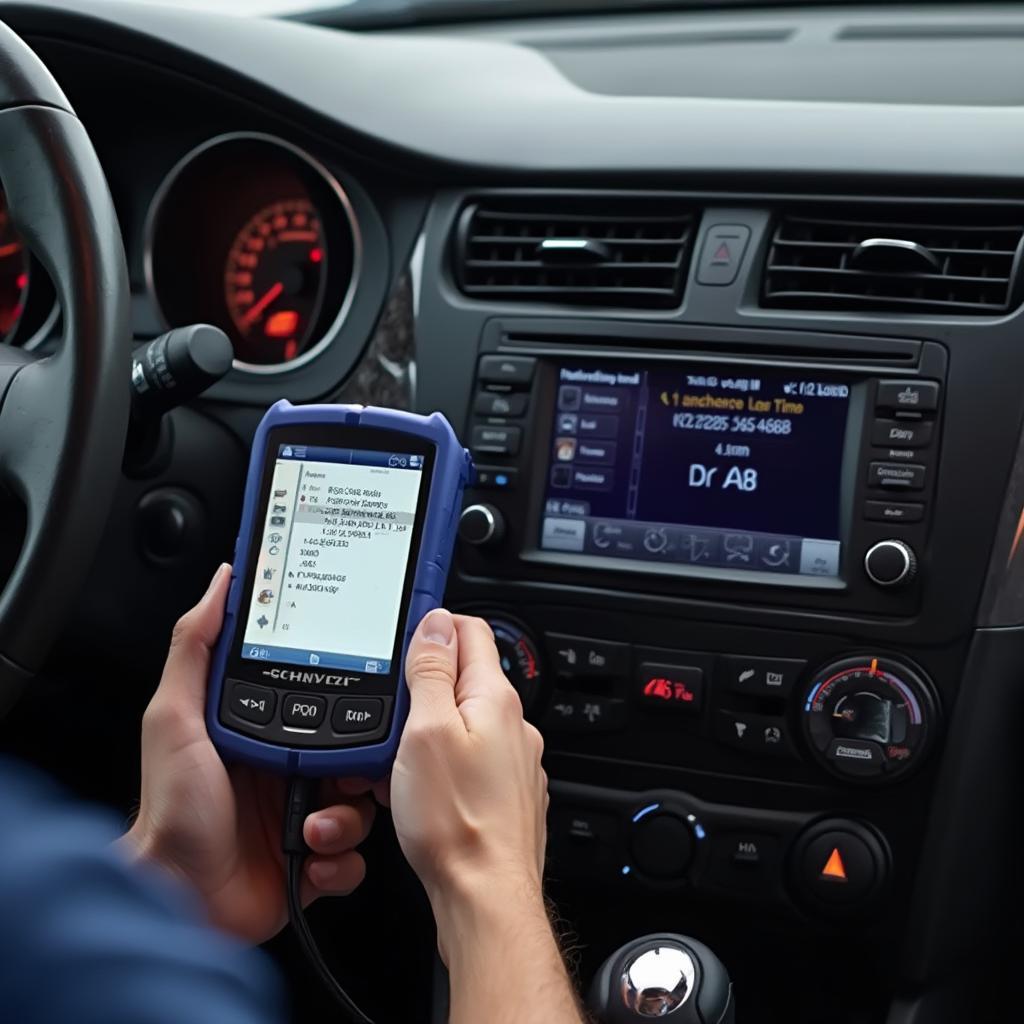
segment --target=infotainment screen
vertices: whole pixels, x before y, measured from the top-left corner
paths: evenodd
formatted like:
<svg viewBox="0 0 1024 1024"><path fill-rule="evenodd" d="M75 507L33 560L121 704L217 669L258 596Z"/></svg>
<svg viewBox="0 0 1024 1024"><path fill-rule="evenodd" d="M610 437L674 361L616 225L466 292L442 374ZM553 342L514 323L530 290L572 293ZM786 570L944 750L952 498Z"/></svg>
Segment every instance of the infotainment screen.
<svg viewBox="0 0 1024 1024"><path fill-rule="evenodd" d="M707 568L832 577L840 572L839 516L842 461L850 393L849 384L807 371L700 364L651 364L643 366L564 364L559 366L540 541L542 550Z"/></svg>

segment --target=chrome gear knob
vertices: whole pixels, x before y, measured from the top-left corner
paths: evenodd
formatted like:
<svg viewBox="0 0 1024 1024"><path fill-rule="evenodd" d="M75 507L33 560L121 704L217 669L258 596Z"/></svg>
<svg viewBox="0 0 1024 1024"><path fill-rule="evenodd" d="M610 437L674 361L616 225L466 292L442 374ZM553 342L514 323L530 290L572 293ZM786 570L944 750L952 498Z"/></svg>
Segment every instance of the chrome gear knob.
<svg viewBox="0 0 1024 1024"><path fill-rule="evenodd" d="M723 965L708 947L688 937L671 934L643 936L623 946L605 961L593 981L587 1002L588 1008L600 1024L645 1024L657 1019L668 1019L671 1024L732 1024L735 1016L731 982Z"/></svg>

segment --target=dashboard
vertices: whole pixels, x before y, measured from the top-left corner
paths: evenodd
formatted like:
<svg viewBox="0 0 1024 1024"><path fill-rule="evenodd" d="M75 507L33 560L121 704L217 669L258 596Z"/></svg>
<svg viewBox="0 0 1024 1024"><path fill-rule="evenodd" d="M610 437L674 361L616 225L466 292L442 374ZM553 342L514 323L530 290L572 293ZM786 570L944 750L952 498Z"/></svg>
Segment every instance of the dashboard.
<svg viewBox="0 0 1024 1024"><path fill-rule="evenodd" d="M476 459L448 602L490 620L506 670L547 743L551 892L580 941L582 978L625 939L649 930L688 932L710 943L732 972L750 1021L930 1021L937 1001L990 985L1020 925L1014 858L1021 785L1018 746L1024 649L1024 389L1024 109L1015 78L1024 10L1013 4L704 10L342 29L99 1L0 6L59 78L101 154L125 236L137 341L197 320L221 326L234 345L234 369L197 403L169 414L145 451L132 453L88 594L54 662L52 688L65 699L88 651L94 685L127 720L149 695L109 689L126 668L154 683L170 625L232 548L251 431L274 399L358 401L446 414ZM16 235L16 212L0 214L0 334L8 344L45 348L60 337L53 287ZM116 744L99 758L96 792L111 803L131 800ZM806 969L827 946L830 966Z"/></svg>

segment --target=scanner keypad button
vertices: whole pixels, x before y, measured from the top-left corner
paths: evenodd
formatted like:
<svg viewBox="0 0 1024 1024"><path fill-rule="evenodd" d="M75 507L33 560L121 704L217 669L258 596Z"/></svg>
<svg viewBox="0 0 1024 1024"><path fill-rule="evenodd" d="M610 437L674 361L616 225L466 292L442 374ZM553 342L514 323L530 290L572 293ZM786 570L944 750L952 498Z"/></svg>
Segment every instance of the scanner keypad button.
<svg viewBox="0 0 1024 1024"><path fill-rule="evenodd" d="M356 733L369 732L378 728L382 721L384 706L383 701L377 698L339 698L334 705L331 721L333 730L337 733Z"/></svg>
<svg viewBox="0 0 1024 1024"><path fill-rule="evenodd" d="M276 695L273 690L242 682L235 682L230 684L232 688L230 696L229 706L232 713L246 721L261 725L269 723L273 717L276 703Z"/></svg>

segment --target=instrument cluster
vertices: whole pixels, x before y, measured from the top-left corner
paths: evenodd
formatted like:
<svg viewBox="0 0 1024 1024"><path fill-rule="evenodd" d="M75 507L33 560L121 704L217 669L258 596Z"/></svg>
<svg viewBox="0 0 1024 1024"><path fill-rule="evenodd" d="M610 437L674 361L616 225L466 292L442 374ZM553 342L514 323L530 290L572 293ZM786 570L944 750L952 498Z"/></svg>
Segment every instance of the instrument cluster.
<svg viewBox="0 0 1024 1024"><path fill-rule="evenodd" d="M304 151L272 136L240 133L216 137L189 153L173 168L156 193L147 218L145 260L147 284L162 320L168 328L202 321L222 328L233 342L236 369L252 373L277 373L309 362L333 340L348 313L359 272L361 244L358 224L346 193L334 175Z"/></svg>

